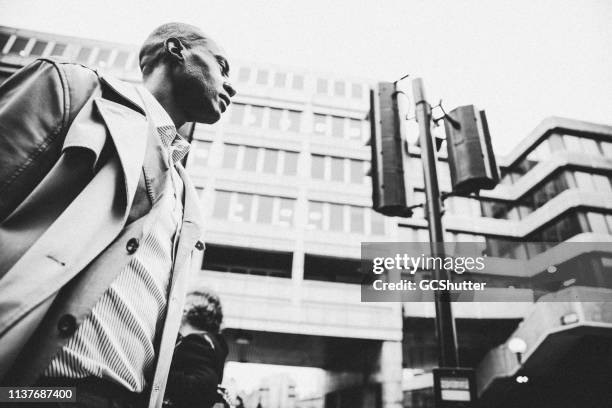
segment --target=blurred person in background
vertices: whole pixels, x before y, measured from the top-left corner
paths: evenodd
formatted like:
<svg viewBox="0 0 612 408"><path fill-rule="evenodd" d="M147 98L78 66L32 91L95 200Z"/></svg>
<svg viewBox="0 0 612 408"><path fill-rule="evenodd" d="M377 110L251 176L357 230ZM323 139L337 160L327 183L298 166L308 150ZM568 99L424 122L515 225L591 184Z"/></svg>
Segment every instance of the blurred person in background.
<svg viewBox="0 0 612 408"><path fill-rule="evenodd" d="M223 397L219 385L222 381L225 362L228 352L228 346L220 331L223 318L222 307L218 296L207 290L192 292L188 294L179 336L172 361L166 389L166 406L174 408L186 408L190 407L209 408L218 402L227 402Z"/></svg>

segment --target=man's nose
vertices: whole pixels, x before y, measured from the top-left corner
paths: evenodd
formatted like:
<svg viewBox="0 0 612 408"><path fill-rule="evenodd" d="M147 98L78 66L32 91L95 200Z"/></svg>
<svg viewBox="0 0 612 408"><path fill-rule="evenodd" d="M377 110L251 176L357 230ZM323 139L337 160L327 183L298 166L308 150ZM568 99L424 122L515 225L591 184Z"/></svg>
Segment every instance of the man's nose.
<svg viewBox="0 0 612 408"><path fill-rule="evenodd" d="M223 86L224 90L227 92L230 97L232 97L236 94L236 90L233 87L229 82L225 82Z"/></svg>

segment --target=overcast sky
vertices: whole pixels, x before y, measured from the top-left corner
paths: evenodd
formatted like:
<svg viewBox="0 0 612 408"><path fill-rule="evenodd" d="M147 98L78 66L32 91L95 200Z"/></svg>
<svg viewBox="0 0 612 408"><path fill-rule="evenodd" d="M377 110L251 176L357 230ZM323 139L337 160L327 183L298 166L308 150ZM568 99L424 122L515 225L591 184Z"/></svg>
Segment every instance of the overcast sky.
<svg viewBox="0 0 612 408"><path fill-rule="evenodd" d="M273 63L327 73L335 73L380 80L394 80L406 73L424 78L428 96L433 103L442 97L447 110L462 104L475 104L487 111L496 151L505 153L547 116L556 115L611 124L612 117L612 0L415 1L332 1L328 0L288 1L248 1L68 0L39 1L25 0L0 0L0 24L84 37L137 44L157 25L170 21L184 21L200 26L221 43L232 57L256 62Z"/></svg>

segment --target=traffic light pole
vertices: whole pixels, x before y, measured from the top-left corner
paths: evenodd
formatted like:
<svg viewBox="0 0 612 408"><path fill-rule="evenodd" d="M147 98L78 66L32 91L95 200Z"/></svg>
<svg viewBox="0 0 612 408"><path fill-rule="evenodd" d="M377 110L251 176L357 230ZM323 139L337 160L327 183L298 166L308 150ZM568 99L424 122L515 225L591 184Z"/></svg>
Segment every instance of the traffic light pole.
<svg viewBox="0 0 612 408"><path fill-rule="evenodd" d="M431 108L426 99L422 78L412 80L413 93L415 104L416 119L419 125L419 133L422 164L423 162L424 183L426 198L426 214L428 220L431 252L433 257L444 257L442 245L444 241L444 234L441 217L441 201L438 183L435 154L431 132ZM436 330L438 345L439 366L444 367L458 367L457 343L455 325L452 313L449 291L434 291L434 296L436 315ZM435 262L434 279L439 280L450 280L450 273L441 267Z"/></svg>

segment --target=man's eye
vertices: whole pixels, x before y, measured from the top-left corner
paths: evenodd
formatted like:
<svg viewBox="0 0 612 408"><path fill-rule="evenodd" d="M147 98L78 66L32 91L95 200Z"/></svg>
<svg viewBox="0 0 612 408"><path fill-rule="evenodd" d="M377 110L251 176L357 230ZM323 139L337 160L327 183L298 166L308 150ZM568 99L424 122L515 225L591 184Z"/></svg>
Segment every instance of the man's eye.
<svg viewBox="0 0 612 408"><path fill-rule="evenodd" d="M224 59L218 58L217 59L220 66L222 75L227 76L229 75L229 68L227 63Z"/></svg>

